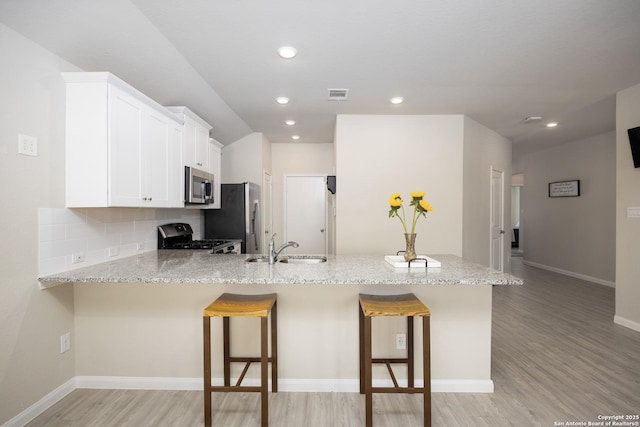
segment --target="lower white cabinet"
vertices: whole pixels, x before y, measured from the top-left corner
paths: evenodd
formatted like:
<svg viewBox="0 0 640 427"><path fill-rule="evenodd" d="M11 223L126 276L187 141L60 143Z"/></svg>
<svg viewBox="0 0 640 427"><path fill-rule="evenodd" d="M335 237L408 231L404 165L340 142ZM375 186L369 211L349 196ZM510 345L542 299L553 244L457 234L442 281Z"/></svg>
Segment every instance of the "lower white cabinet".
<svg viewBox="0 0 640 427"><path fill-rule="evenodd" d="M182 122L166 109L115 76L109 73L62 73L67 85L66 132L66 207L184 207L183 191Z"/></svg>

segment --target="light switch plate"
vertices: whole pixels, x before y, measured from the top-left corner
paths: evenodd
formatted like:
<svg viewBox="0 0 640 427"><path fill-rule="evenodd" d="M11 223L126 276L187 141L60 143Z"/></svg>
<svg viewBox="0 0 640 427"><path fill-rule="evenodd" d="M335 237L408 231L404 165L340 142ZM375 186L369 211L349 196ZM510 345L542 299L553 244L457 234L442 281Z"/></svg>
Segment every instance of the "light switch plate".
<svg viewBox="0 0 640 427"><path fill-rule="evenodd" d="M640 218L640 207L628 207L627 210L627 217L630 218Z"/></svg>
<svg viewBox="0 0 640 427"><path fill-rule="evenodd" d="M38 155L38 142L37 138L29 135L19 134L18 137L18 153L23 155L36 156Z"/></svg>

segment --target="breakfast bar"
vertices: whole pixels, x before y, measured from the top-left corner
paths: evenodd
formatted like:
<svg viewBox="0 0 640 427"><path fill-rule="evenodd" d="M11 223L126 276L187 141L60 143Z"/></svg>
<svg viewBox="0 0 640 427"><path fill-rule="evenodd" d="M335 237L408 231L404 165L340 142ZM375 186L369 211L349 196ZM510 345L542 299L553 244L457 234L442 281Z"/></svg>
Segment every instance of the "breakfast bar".
<svg viewBox="0 0 640 427"><path fill-rule="evenodd" d="M397 268L385 261L383 255L331 255L322 263L245 262L251 255L212 255L205 250L183 251L165 249L39 278L41 287L74 286L76 380L79 387L130 388L201 389L202 345L201 309L223 292L251 294L278 293L279 387L281 391L358 391L358 297L359 293L380 294L413 293L430 308L431 314L432 391L437 392L492 392L491 367L491 325L492 285L522 285L521 279L451 255L429 255L441 263L439 268ZM382 319L375 327L373 342L376 353L386 353L392 358L405 352L396 348L396 334L406 332L406 323L398 319ZM255 327L239 327L243 335L234 339L235 353L257 353ZM212 327L213 346L222 340L218 327ZM382 369L374 372L374 381L388 381ZM246 382L257 381L258 372L249 371ZM213 366L220 366L221 354L213 352ZM213 370L213 378L221 378L223 373ZM416 379L423 373L416 368ZM418 337L416 349L422 348Z"/></svg>

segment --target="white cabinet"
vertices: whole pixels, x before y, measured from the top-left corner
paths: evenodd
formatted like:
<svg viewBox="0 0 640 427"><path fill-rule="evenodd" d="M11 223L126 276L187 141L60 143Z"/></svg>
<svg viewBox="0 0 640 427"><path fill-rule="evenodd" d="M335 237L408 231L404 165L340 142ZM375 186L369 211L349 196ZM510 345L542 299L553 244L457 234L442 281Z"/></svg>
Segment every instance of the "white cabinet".
<svg viewBox="0 0 640 427"><path fill-rule="evenodd" d="M185 106L171 106L166 108L178 116L178 118L184 122L183 133L183 155L185 166L188 166L211 173L209 134L211 126Z"/></svg>
<svg viewBox="0 0 640 427"><path fill-rule="evenodd" d="M222 144L209 137L209 133L211 126L188 108L184 106L171 106L166 108L176 114L179 119L183 121L183 145L182 152L185 165L207 172L214 175L213 195L214 201L208 205L187 205L188 208L199 209L219 209L221 206L220 200L221 188L220 182L221 162L221 150Z"/></svg>
<svg viewBox="0 0 640 427"><path fill-rule="evenodd" d="M115 76L109 73L62 73L67 85L66 136L66 207L184 207L183 193L182 122L166 109Z"/></svg>
<svg viewBox="0 0 640 427"><path fill-rule="evenodd" d="M214 181L213 190L214 198L213 203L208 206L208 208L215 209L219 209L221 206L221 202L220 198L221 194L221 150L223 145L214 139L209 139L209 151L210 171L214 176Z"/></svg>

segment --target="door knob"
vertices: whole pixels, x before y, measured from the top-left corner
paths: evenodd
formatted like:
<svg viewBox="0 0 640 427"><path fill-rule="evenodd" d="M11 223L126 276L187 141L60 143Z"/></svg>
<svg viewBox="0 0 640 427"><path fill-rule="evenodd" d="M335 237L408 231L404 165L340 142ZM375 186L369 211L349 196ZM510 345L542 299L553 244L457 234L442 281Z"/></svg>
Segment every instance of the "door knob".
<svg viewBox="0 0 640 427"><path fill-rule="evenodd" d="M320 229L320 232L324 232L325 231L324 227L323 229Z"/></svg>

